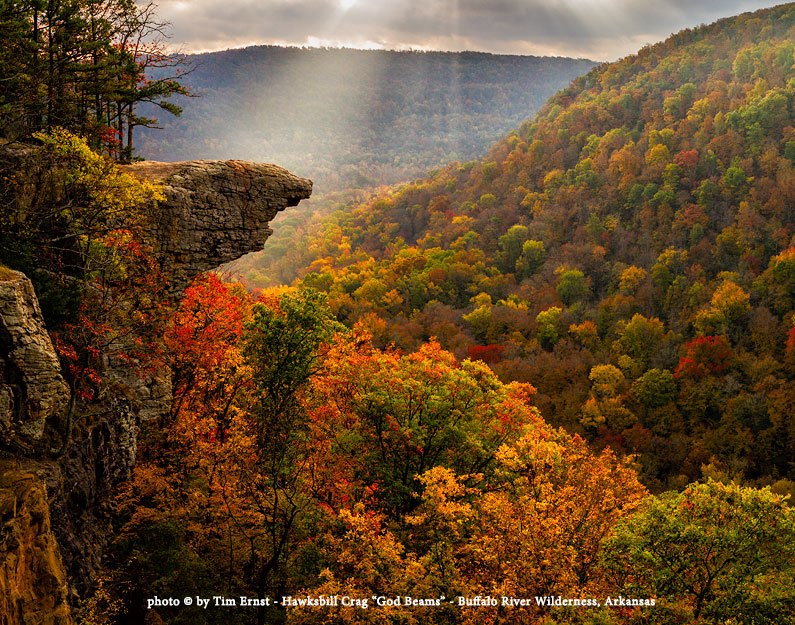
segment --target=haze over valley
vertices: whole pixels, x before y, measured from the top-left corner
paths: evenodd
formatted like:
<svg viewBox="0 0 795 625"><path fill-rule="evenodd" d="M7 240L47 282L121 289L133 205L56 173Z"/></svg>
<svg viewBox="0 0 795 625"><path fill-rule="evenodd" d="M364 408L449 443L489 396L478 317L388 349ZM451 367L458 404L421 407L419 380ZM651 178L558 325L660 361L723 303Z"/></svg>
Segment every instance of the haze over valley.
<svg viewBox="0 0 795 625"><path fill-rule="evenodd" d="M153 160L184 160L188 158L235 158L278 163L314 180L317 194L352 187L369 187L411 179L449 162L468 160L481 156L492 143L536 112L549 97L596 64L583 59L504 56L481 53L437 53L260 46L186 57L186 66L194 69L181 80L195 97L176 99L185 109L181 117L163 119L162 130L143 131L137 147L140 154Z"/></svg>
<svg viewBox="0 0 795 625"><path fill-rule="evenodd" d="M392 51L284 48L261 46L186 57L186 66L194 68L182 81L196 97L182 97L174 100L185 108L180 118L163 118L162 129L140 131L137 147L139 154L154 160L222 159L231 158L277 163L314 181L313 199L277 217L275 232L264 252L243 258L227 270L256 287L293 281L299 266L292 254L298 241L329 211L364 197L379 186L413 179L448 163L481 157L494 142L533 114L553 94L596 65L591 60L497 55L479 53L396 52Z"/></svg>

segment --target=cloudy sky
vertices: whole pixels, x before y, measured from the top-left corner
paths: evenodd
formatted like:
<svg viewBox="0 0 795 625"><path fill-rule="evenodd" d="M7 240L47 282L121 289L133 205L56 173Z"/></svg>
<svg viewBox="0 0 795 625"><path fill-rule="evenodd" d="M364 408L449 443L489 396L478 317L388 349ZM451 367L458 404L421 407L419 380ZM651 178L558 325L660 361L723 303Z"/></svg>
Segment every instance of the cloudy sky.
<svg viewBox="0 0 795 625"><path fill-rule="evenodd" d="M159 15L173 24L173 43L187 53L258 44L300 45L398 49L476 50L500 53L573 56L602 60L613 60L634 52L643 45L662 40L673 32L735 14L777 4L773 2L746 0L159 0Z"/></svg>

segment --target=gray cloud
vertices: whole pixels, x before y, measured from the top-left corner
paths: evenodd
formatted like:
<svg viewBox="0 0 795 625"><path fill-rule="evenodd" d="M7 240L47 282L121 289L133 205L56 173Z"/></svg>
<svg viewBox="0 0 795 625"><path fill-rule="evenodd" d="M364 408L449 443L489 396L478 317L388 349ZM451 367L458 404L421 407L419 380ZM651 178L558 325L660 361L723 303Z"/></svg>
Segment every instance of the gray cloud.
<svg viewBox="0 0 795 625"><path fill-rule="evenodd" d="M582 56L600 60L610 60L632 53L643 45L661 40L676 31L742 12L774 5L770 1L739 0L308 0L161 0L160 16L173 24L173 42L187 50L209 50L260 43L303 45L343 45L360 47L411 48L454 50L470 49L506 53Z"/></svg>

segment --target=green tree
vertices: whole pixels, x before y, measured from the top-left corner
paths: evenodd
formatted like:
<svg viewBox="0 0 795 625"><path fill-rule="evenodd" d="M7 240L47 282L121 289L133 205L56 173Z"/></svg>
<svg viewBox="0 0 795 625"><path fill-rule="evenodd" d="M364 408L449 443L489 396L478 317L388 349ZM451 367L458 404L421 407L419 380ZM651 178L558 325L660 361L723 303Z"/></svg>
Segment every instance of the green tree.
<svg viewBox="0 0 795 625"><path fill-rule="evenodd" d="M640 403L646 407L657 407L662 406L672 401L676 398L676 383L673 375L669 370L651 369L645 373L632 384L632 394Z"/></svg>
<svg viewBox="0 0 795 625"><path fill-rule="evenodd" d="M62 127L88 137L92 148L106 151L118 160L128 160L132 157L134 128L141 125L152 126L157 121L136 115L136 106L146 101L170 113L179 114L182 110L169 99L176 94L187 94L178 79L184 70L182 57L169 53L165 44L165 23L158 21L154 3L137 3L133 0L10 0L0 5L0 38L3 42L0 65L0 135L13 139L28 138L34 132ZM160 70L156 78L151 75L154 69ZM164 68L172 68L171 76Z"/></svg>
<svg viewBox="0 0 795 625"><path fill-rule="evenodd" d="M500 256L502 266L506 272L511 272L515 270L517 261L522 253L524 244L528 237L528 227L521 225L515 225L510 228L499 238Z"/></svg>
<svg viewBox="0 0 795 625"><path fill-rule="evenodd" d="M246 329L244 355L252 370L252 376L258 390L258 415L260 443L264 450L275 444L285 454L288 450L283 448L292 436L297 435L295 419L299 410L298 395L318 369L321 358L320 348L342 327L335 319L326 303L326 295L309 288L296 291L289 291L268 305L255 305L253 319Z"/></svg>
<svg viewBox="0 0 795 625"><path fill-rule="evenodd" d="M559 339L559 324L562 313L562 309L558 307L551 307L538 313L536 317L537 329L537 338L540 344L546 349L551 349Z"/></svg>
<svg viewBox="0 0 795 625"><path fill-rule="evenodd" d="M569 306L587 297L590 292L590 287L589 280L581 270L577 269L564 269L559 272L560 276L556 290L561 300L565 305Z"/></svg>
<svg viewBox="0 0 795 625"><path fill-rule="evenodd" d="M666 493L648 500L642 510L618 524L613 535L604 545L603 562L614 576L619 590L631 596L663 598L658 623L687 622L762 624L792 623L795 604L795 511L769 489L757 489L710 481L706 483L691 485L682 493Z"/></svg>
<svg viewBox="0 0 795 625"><path fill-rule="evenodd" d="M516 263L516 267L517 276L521 278L530 276L540 269L546 258L546 249L544 243L541 241L531 239L526 241L522 245L522 251Z"/></svg>
<svg viewBox="0 0 795 625"><path fill-rule="evenodd" d="M626 323L617 344L623 352L631 357L645 371L650 361L659 353L665 338L664 324L658 318L647 318L639 314L635 314L630 321Z"/></svg>
<svg viewBox="0 0 795 625"><path fill-rule="evenodd" d="M243 340L243 355L251 370L252 379L256 389L256 403L253 409L256 432L256 469L251 468L251 480L246 487L253 505L261 512L266 524L267 548L255 551L249 564L258 592L263 596L270 594L278 595L286 590L287 576L286 565L291 537L300 514L308 504L309 495L302 486L302 463L309 454L308 415L300 400L300 395L317 372L323 357L323 347L341 327L334 318L326 302L326 295L310 289L302 289L267 299L264 304L255 305L253 318L246 328ZM268 610L259 610L259 622L264 623L266 618L281 619L285 616L279 609L268 617Z"/></svg>

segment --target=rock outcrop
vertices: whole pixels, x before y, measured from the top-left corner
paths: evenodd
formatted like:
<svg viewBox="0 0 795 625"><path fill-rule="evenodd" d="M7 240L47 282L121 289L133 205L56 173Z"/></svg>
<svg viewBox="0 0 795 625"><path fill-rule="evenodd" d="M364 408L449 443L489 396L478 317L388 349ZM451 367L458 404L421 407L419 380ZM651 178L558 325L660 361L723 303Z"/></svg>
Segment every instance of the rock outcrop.
<svg viewBox="0 0 795 625"><path fill-rule="evenodd" d="M178 293L193 275L212 269L259 249L272 232L268 224L278 212L310 197L313 183L276 165L233 160L223 161L206 161L164 162L144 161L122 166L123 170L137 177L162 184L166 200L150 207L143 207L146 223L142 224L136 219L135 226L153 249L163 268L173 275L172 291ZM39 148L22 144L4 144L0 141L0 178L16 181L7 188L8 196L3 199L20 207L21 218L11 221L22 223L32 215L31 198L35 197L39 203L54 204L64 201L62 185L52 183L51 169L58 163L43 157ZM26 172L22 179L17 179L16 172ZM114 224L123 227L124 223Z"/></svg>
<svg viewBox="0 0 795 625"><path fill-rule="evenodd" d="M62 418L69 405L69 391L43 320L33 286L24 274L0 266L0 625L72 625L67 598L73 593L84 596L98 572L104 549L112 535L112 520L108 505L118 484L129 477L134 466L139 422L168 412L172 390L167 370L142 379L125 363L116 363L111 353L106 355L106 379L116 395L91 408L74 424L74 434L57 460L47 459L49 450L58 449L63 437ZM162 183L167 200L149 208L143 236L155 252L164 270L172 276L171 291L176 296L192 276L259 249L271 233L268 223L279 211L310 196L312 183L276 166L235 161L197 161L181 163L139 163L126 167L134 175ZM0 151L3 168L36 166L35 148Z"/></svg>
<svg viewBox="0 0 795 625"><path fill-rule="evenodd" d="M120 483L130 478L136 459L138 421L127 400L123 399L106 405L107 412L96 416L88 422L81 422L72 442L53 470L39 473L46 482L54 528L71 588L82 597L90 589L97 574L106 548L113 535L113 521L110 505Z"/></svg>
<svg viewBox="0 0 795 625"><path fill-rule="evenodd" d="M45 327L40 308L31 283L24 274L0 266L0 446L28 452L45 444L46 423L48 419L57 419L65 411L69 398L69 390L61 374L59 361Z"/></svg>
<svg viewBox="0 0 795 625"><path fill-rule="evenodd" d="M162 183L167 200L149 211L149 229L145 236L166 271L172 275L174 290L180 290L192 276L238 258L246 253L259 250L272 232L268 225L278 212L310 196L313 183L275 165L231 160L227 161L197 161L166 163L146 161L124 167L128 172L145 179Z"/></svg>
<svg viewBox="0 0 795 625"><path fill-rule="evenodd" d="M68 600L69 593L66 576L55 535L51 532L49 502L44 483L35 470L14 461L0 461L0 623L7 625L72 625Z"/></svg>
<svg viewBox="0 0 795 625"><path fill-rule="evenodd" d="M8 459L0 462L0 594L13 598L16 612L7 612L8 606L0 603L0 623L65 623L69 621L33 618L39 588L57 599L52 580L64 580L64 566L75 589L84 593L99 568L103 550L110 536L111 520L103 503L111 499L115 486L129 477L135 462L138 414L133 408L139 397L120 397L106 401L93 417L81 419L74 427L75 431L70 444L57 461L45 460L50 450L62 446L61 418L69 402L69 390L61 374L60 364L46 329L32 284L24 274L0 266L0 448ZM157 404L167 411L170 403L147 388L151 402L140 407L141 413ZM60 614L51 603L44 601L41 613ZM3 621L6 613L24 614L25 620ZM12 468L20 461L30 470L21 474ZM128 371L130 380L138 380L133 371ZM50 513L54 521L50 529Z"/></svg>

